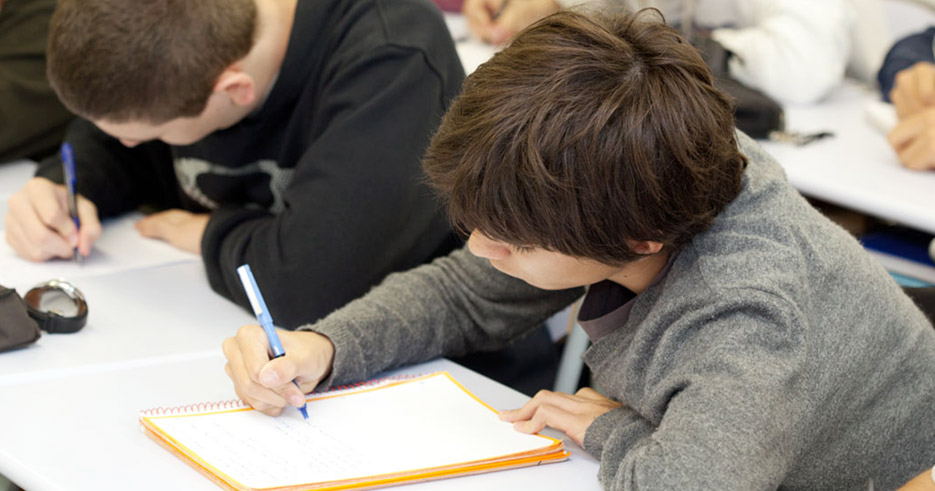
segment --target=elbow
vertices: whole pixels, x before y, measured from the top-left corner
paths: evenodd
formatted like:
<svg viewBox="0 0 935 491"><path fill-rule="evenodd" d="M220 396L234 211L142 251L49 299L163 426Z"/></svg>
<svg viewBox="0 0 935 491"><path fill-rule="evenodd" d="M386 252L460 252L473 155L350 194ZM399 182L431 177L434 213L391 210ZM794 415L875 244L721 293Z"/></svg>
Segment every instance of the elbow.
<svg viewBox="0 0 935 491"><path fill-rule="evenodd" d="M844 66L829 69L827 65L821 69L814 67L801 67L785 75L781 74L778 66L772 70L764 70L758 73L750 71L732 71L732 75L740 81L758 90L775 99L782 104L815 104L830 94L843 80Z"/></svg>

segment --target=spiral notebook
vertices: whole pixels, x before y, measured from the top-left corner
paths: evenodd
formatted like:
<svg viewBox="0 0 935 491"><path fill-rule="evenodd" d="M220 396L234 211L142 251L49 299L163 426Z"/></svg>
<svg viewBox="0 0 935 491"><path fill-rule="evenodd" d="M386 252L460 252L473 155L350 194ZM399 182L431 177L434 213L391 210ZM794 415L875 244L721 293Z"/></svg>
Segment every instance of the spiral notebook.
<svg viewBox="0 0 935 491"><path fill-rule="evenodd" d="M381 487L561 461L569 456L561 441L541 435L524 435L498 419L496 411L477 398L445 371L409 379L388 379L373 381L354 387L312 394L307 397L309 421L304 421L297 411L285 411L280 417L269 417L237 401L198 404L181 407L140 411L140 420L144 433L224 488L242 490L335 490Z"/></svg>

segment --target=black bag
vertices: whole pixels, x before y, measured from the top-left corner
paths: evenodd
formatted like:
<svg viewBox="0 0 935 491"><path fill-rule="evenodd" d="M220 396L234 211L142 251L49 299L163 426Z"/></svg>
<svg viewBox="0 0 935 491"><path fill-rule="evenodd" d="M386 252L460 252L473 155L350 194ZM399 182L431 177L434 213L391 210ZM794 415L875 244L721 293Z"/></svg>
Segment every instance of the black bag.
<svg viewBox="0 0 935 491"><path fill-rule="evenodd" d="M24 302L15 290L0 286L0 352L23 347L35 342L40 336L41 332L36 322L29 316Z"/></svg>
<svg viewBox="0 0 935 491"><path fill-rule="evenodd" d="M732 54L710 37L699 37L694 39L692 43L701 53L704 60L711 70L715 78L715 85L730 96L734 102L735 123L736 127L751 137L757 139L767 139L772 131L784 131L784 113L781 105L771 97L730 77L728 70L728 61Z"/></svg>

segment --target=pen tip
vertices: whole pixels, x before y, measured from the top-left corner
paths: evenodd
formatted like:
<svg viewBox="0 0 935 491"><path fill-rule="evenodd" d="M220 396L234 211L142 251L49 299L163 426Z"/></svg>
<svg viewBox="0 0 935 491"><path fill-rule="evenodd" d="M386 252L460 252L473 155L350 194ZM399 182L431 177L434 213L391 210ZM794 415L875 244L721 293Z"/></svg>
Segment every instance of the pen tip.
<svg viewBox="0 0 935 491"><path fill-rule="evenodd" d="M302 415L304 420L308 421L309 417L308 415L307 408L304 404L303 406L298 408L298 409Z"/></svg>

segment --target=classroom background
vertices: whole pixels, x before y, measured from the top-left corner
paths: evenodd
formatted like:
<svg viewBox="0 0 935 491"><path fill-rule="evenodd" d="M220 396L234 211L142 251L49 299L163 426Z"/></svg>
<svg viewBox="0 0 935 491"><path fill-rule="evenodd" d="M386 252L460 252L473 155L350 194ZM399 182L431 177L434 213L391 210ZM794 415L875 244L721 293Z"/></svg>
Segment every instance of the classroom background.
<svg viewBox="0 0 935 491"><path fill-rule="evenodd" d="M103 260L83 269L71 263L35 264L19 260L7 244L0 244L0 284L23 291L48 278L62 276L79 284L92 305L93 321L89 329L74 337L48 335L29 348L0 355L0 490L37 489L105 489L131 478L142 482L140 488L158 484L181 489L213 489L213 485L146 440L137 430L136 412L150 407L231 398L218 347L236 326L253 322L252 316L211 292L196 256L139 237L132 228L139 213L104 223L109 233L95 248ZM935 286L935 171L906 169L886 139L898 119L892 105L883 102L877 85L849 77L815 103L781 102L783 131L767 133L760 141L784 168L791 183L819 209L854 234L902 286ZM21 155L39 156L44 145L60 140L68 113L53 107L46 112L56 119L41 139L27 140L22 135L37 111L26 103L4 105L3 97L15 97L15 90L6 90L3 65L27 52L23 31L11 27L6 9L0 11L0 112L0 146L14 140ZM554 317L547 326L556 351L555 362L533 383L571 393L588 377L579 359L588 342L568 310ZM594 474L597 464L578 448L570 449L580 459L571 466L547 466L531 478L528 469L482 476L468 483L450 481L434 483L432 489L516 489L533 478L544 489L580 489L576 476ZM882 0L886 32L890 44L935 25L935 0ZM473 36L456 2L439 2L467 74L495 53L497 48ZM525 386L505 387L444 359L425 367L406 369L407 374L442 368L457 373L473 391L505 406L521 404L534 389ZM27 158L6 158L0 149L0 217L6 214L7 200L33 174L35 162ZM135 333L159 330L159 339L141 346L133 342ZM35 1L36 9L49 8L55 3ZM81 390L79 386L95 386L97 395Z"/></svg>

